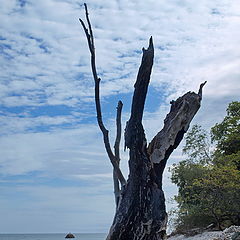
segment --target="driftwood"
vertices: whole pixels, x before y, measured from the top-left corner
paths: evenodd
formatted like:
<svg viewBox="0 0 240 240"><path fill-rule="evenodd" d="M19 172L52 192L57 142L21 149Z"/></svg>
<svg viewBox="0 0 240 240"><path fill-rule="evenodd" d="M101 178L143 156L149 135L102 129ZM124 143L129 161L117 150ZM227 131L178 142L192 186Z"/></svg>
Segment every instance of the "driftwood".
<svg viewBox="0 0 240 240"><path fill-rule="evenodd" d="M97 75L95 60L95 52L93 35L86 4L84 4L88 26L88 30L83 21L80 19L88 41L89 48L91 55L91 62L93 75L95 82L95 99L98 123L103 135L104 144L109 158L113 166L113 171L114 188L116 204L116 213L108 235L106 240L161 240L166 238L167 213L165 207L165 200L162 188L162 176L167 160L174 149L178 146L189 127L189 124L200 107L200 103L202 98L202 89L205 83L201 84L198 94L191 92L186 93L175 101L171 101L171 109L165 120L163 129L153 138L148 147L142 123L143 111L152 69L154 54L154 50L152 37L150 38L148 48L143 50L143 55L142 60L134 87L135 88L132 102L131 115L125 129L125 148L129 148L129 174L127 182L122 174L119 165L120 159L119 146L121 135L121 117L122 103L118 102L116 123L117 125L117 134L114 147L114 154L111 149L108 136L108 131L105 127L102 120L99 96L99 87L100 79Z"/></svg>

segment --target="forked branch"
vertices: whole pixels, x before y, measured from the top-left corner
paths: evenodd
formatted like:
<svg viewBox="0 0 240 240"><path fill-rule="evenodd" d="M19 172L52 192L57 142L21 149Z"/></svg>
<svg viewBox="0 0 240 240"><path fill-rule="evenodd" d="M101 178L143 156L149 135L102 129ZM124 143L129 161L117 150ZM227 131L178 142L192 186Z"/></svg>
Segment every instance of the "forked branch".
<svg viewBox="0 0 240 240"><path fill-rule="evenodd" d="M99 127L102 131L105 148L107 152L109 158L112 164L117 177L120 182L122 186L126 184L126 181L119 167L118 161L117 160L118 158L113 154L109 141L109 134L108 136L109 131L106 128L104 124L102 119L101 106L100 101L99 86L101 79L98 77L96 69L95 53L94 40L91 24L89 19L89 15L86 2L85 4L84 2L86 21L87 19L88 29L82 19L79 19L80 22L84 30L87 39L90 52L91 56L91 66L94 80L95 84L95 101L97 116L97 120Z"/></svg>

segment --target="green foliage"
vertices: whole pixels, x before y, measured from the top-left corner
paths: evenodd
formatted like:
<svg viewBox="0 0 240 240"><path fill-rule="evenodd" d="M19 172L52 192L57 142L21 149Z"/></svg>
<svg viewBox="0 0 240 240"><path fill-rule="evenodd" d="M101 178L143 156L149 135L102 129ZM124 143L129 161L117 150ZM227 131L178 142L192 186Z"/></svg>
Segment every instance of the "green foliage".
<svg viewBox="0 0 240 240"><path fill-rule="evenodd" d="M240 147L240 102L233 102L231 103L230 103L227 109L227 115L221 123L217 124L211 129L212 141L214 141L217 143L216 148L216 153L219 154L229 155L233 153L237 153L239 151Z"/></svg>
<svg viewBox="0 0 240 240"><path fill-rule="evenodd" d="M177 197L175 195L175 200L178 204L178 208L176 222L176 226L177 230L185 230L196 227L206 227L213 222L219 230L232 224L240 225L240 134L240 102L231 102L227 110L227 115L221 123L215 125L211 130L212 142L216 143L215 148L212 152L209 150L214 148L210 143L207 132L199 126L194 125L187 135L185 145L182 152L187 155L187 159L176 164L171 169L172 175L171 179L179 188Z"/></svg>
<svg viewBox="0 0 240 240"><path fill-rule="evenodd" d="M210 143L207 132L199 126L198 125L194 125L188 133L186 137L185 138L186 143L184 147L183 148L183 153L187 155L190 162L198 162L203 164L209 162L207 161L211 160Z"/></svg>
<svg viewBox="0 0 240 240"><path fill-rule="evenodd" d="M232 224L239 224L240 210L240 205L239 207L240 199L240 176L239 172L234 165L229 164L229 165L214 166L206 171L203 177L196 179L193 183L193 188L199 188L199 194L194 196L199 200L197 208L202 210L202 212L210 214L214 217L214 221L218 226L219 228L223 227L226 222Z"/></svg>

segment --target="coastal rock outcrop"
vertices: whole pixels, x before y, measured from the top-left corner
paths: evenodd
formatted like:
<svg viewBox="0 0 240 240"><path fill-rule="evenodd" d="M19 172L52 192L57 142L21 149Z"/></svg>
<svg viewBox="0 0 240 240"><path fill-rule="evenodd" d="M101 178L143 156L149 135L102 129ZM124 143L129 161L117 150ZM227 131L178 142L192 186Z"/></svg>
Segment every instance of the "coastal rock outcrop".
<svg viewBox="0 0 240 240"><path fill-rule="evenodd" d="M75 237L72 233L68 233L65 238L67 239L70 238L75 238Z"/></svg>

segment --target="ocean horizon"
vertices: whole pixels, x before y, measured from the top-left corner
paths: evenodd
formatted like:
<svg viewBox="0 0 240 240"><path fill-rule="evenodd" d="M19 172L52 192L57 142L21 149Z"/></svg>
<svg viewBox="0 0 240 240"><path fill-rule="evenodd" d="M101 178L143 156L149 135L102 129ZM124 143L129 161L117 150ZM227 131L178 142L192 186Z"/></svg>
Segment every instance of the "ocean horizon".
<svg viewBox="0 0 240 240"><path fill-rule="evenodd" d="M16 233L12 234L6 233L2 234L0 234L0 240L64 240L67 233L37 233L31 234L33 233L25 233L27 234L21 233L22 234ZM73 233L75 237L74 240L103 240L105 239L107 234L105 233Z"/></svg>

